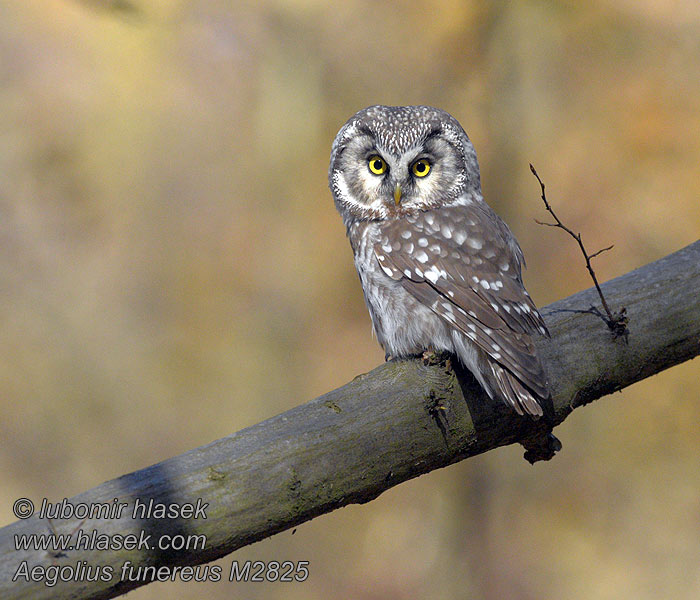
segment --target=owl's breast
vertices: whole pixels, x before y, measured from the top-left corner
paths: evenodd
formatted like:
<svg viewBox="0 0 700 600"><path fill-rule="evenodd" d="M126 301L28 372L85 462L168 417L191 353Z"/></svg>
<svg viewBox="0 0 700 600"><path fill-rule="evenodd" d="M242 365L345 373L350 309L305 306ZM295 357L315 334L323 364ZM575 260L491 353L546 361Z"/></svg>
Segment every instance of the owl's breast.
<svg viewBox="0 0 700 600"><path fill-rule="evenodd" d="M350 227L348 233L354 253L354 261L362 286L365 300L378 341L389 355L396 357L419 354L427 349L444 350L452 351L452 341L444 321L429 308L420 303L403 288L402 284L386 275L379 264L374 251L374 245L381 237L380 224L375 222L358 222Z"/></svg>

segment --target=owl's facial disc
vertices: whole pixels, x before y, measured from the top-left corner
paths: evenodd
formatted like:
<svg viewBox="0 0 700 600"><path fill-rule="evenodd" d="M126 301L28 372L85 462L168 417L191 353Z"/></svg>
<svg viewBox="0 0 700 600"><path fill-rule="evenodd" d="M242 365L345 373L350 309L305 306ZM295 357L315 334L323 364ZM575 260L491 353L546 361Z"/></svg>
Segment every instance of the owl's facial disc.
<svg viewBox="0 0 700 600"><path fill-rule="evenodd" d="M427 123L417 129L415 121L395 123L393 129L382 127L375 121L350 123L341 133L334 149L331 171L331 184L337 204L347 222L357 219L366 220L399 218L409 213L433 209L458 199L463 192L466 180L464 146L470 142L462 132L441 124Z"/></svg>

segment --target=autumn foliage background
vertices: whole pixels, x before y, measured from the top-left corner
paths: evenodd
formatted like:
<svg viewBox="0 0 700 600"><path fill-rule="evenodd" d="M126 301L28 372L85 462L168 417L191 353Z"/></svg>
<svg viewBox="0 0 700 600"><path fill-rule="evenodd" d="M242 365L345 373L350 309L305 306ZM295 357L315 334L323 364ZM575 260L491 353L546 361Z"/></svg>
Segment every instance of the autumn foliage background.
<svg viewBox="0 0 700 600"><path fill-rule="evenodd" d="M615 243L594 265L604 281L696 241L700 230L700 5L697 1L605 0L590 2L398 2L88 0L0 1L0 525L13 521L12 502L22 496L55 501L236 431L331 390L383 362L383 353L373 338L347 240L326 185L330 144L348 116L370 104L431 104L448 110L465 126L479 154L485 197L514 230L528 258L527 286L541 307L591 285L576 245L561 232L534 224L545 216L528 163L536 165L559 216L582 234L591 251ZM225 573L232 560L309 560L311 577L303 584L153 584L128 594L130 599L173 598L323 599L327 598L692 599L700 597L700 377L696 359L577 411L556 431L565 448L554 461L529 466L518 447L504 448L402 484L368 505L344 508L223 558Z"/></svg>

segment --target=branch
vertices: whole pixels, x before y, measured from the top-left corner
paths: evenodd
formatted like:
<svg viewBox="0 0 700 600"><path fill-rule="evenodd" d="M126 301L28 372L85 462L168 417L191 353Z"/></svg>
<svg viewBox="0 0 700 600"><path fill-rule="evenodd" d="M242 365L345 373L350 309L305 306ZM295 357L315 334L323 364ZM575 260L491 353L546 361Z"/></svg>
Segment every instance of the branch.
<svg viewBox="0 0 700 600"><path fill-rule="evenodd" d="M532 164L530 164L530 170L536 178L539 183L541 190L541 198L545 205L546 209L552 216L557 223L547 223L535 219L537 224L560 228L566 232L576 240L584 256L587 268L600 298L603 307L607 315L607 319L604 320L613 334L613 338L623 337L626 342L628 342L628 334L627 325L629 321L625 306L618 312L612 313L602 292L595 273L592 267L591 259L598 256L604 252L611 250L614 246L613 245L599 250L592 254L588 254L582 241L581 233L575 233L560 220L547 200L545 190L545 185Z"/></svg>
<svg viewBox="0 0 700 600"><path fill-rule="evenodd" d="M83 550L47 553L15 549L15 534L49 534L49 522L36 516L0 529L0 596L4 599L109 599L148 582L122 579L123 565L129 560L134 570L147 565L161 566L160 577L185 578L182 571L172 574L176 565L199 565L347 504L369 502L387 489L416 476L503 445L520 442L527 446L548 431L544 419L534 422L488 400L470 377L458 376L445 365L424 365L421 360L392 361L317 399L203 447L105 483L71 499L68 505L125 502L129 508L120 518L99 520L78 518L52 519L58 534L71 534L78 527L89 534L96 529L100 535L147 535L152 545L164 535L206 535L206 548L177 552L157 549ZM536 341L551 384L553 404L548 407L550 425L560 424L574 409L700 354L700 241L669 256L602 285L609 301L627 306L636 326L627 346L614 343L598 319L587 309L597 294L592 288L543 308L543 313L553 337ZM24 560L30 568L112 568L114 576L107 581L71 581L48 588L43 581L12 580ZM207 502L206 519L132 518L131 511L136 499L165 504ZM228 581L229 573L224 570L220 578Z"/></svg>

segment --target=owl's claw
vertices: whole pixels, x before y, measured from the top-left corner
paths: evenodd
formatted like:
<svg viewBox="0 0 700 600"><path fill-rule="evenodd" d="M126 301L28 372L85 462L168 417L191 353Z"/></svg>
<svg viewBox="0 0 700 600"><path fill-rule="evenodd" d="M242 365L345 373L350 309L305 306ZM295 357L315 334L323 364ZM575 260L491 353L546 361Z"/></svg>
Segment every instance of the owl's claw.
<svg viewBox="0 0 700 600"><path fill-rule="evenodd" d="M426 350L422 353L421 357L424 365L436 364L436 360L440 357L435 351L431 350Z"/></svg>
<svg viewBox="0 0 700 600"><path fill-rule="evenodd" d="M422 361L424 365L428 366L432 365L449 364L450 357L449 353L441 351L429 350L425 350L421 356Z"/></svg>

